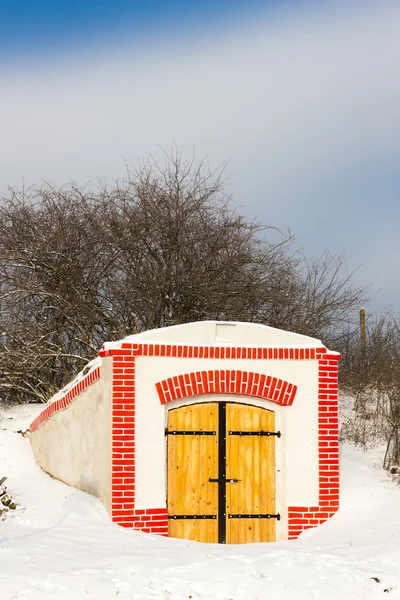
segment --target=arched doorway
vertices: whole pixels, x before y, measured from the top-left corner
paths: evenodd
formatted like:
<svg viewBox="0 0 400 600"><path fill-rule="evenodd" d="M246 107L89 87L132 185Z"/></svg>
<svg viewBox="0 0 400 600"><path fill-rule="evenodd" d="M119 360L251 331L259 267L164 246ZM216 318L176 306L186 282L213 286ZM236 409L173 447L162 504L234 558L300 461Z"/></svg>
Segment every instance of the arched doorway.
<svg viewBox="0 0 400 600"><path fill-rule="evenodd" d="M222 402L196 403L169 410L167 427L168 501L169 536L211 543L243 543L276 541L275 523L280 517L276 511L275 498L275 439L281 435L275 429L275 415L273 411L247 404L221 401Z"/></svg>

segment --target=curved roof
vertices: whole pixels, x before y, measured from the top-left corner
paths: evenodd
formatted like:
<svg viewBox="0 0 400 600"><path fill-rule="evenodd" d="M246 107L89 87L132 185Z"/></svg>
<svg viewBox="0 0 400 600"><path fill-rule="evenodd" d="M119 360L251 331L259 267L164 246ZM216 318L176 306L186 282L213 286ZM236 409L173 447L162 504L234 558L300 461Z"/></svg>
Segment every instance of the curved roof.
<svg viewBox="0 0 400 600"><path fill-rule="evenodd" d="M103 345L105 349L120 347L122 343L130 342L145 343L158 343L200 345L216 345L254 346L277 347L319 347L323 346L320 340L307 336L255 323L222 321L201 321L149 330L126 338L117 342L109 342Z"/></svg>

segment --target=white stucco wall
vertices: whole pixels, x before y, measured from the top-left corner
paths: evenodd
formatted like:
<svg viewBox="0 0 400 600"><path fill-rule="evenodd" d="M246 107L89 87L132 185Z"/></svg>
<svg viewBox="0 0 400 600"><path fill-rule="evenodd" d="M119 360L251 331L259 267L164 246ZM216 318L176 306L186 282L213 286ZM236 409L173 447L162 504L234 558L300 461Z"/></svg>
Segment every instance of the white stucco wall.
<svg viewBox="0 0 400 600"><path fill-rule="evenodd" d="M104 358L101 364L101 379L91 385L71 402L67 408L54 414L35 431L31 433L30 440L36 458L41 467L54 477L96 496L103 502L109 514L111 514L111 441L112 406L111 402L112 370L112 358Z"/></svg>
<svg viewBox="0 0 400 600"><path fill-rule="evenodd" d="M276 415L276 427L282 432L282 437L276 440L277 508L283 519L277 523L277 539L287 539L287 507L291 505L306 506L318 505L318 365L317 361L219 359L190 359L159 357L137 357L136 362L136 416L135 453L136 468L135 491L135 508L154 508L166 506L166 444L164 432L166 426L168 409L195 401L237 401L252 404L274 410ZM292 407L282 407L274 403L247 396L214 394L188 398L161 406L155 386L156 382L177 375L204 370L236 369L278 377L299 386Z"/></svg>

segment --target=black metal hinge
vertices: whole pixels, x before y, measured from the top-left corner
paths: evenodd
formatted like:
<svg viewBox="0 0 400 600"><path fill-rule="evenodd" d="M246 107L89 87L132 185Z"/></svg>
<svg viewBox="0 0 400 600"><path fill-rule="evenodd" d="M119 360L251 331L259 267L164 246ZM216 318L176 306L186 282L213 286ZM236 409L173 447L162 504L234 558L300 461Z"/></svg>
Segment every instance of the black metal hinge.
<svg viewBox="0 0 400 600"><path fill-rule="evenodd" d="M279 438L281 437L281 432L279 431L275 432L265 431L229 431L229 435L248 436L275 436Z"/></svg>
<svg viewBox="0 0 400 600"><path fill-rule="evenodd" d="M241 481L240 479L232 478L221 478L223 479L215 478L209 478L209 482L213 483L217 483L222 482L234 484L239 482Z"/></svg>
<svg viewBox="0 0 400 600"><path fill-rule="evenodd" d="M200 431L196 430L188 431L182 431L176 430L172 431L167 429L165 429L165 435L212 435L216 435L216 431Z"/></svg>
<svg viewBox="0 0 400 600"><path fill-rule="evenodd" d="M229 514L228 517L230 519L243 518L241 519L248 518L254 518L252 519L260 518L264 518L269 519L274 518L278 520L279 522L280 518L280 514L279 513L277 514Z"/></svg>

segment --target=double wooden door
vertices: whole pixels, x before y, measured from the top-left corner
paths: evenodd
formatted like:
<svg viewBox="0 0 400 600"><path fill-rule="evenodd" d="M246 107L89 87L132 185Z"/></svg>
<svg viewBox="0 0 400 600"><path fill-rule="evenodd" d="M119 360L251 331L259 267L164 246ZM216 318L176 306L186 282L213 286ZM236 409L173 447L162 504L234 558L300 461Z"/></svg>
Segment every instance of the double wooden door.
<svg viewBox="0 0 400 600"><path fill-rule="evenodd" d="M168 447L168 498L169 536L211 543L241 543L275 541L276 520L280 518L275 505L275 439L281 435L275 431L275 416L272 411L249 405L226 402L212 402L185 406L168 411L168 425L166 431Z"/></svg>

